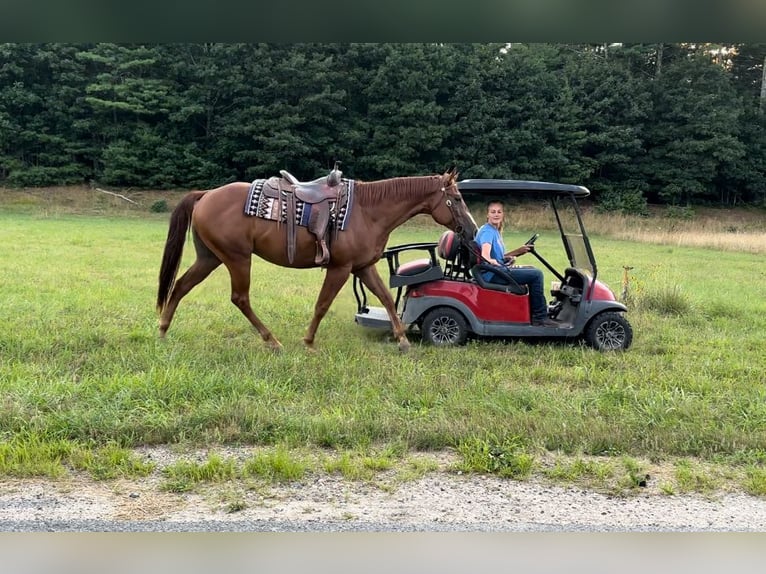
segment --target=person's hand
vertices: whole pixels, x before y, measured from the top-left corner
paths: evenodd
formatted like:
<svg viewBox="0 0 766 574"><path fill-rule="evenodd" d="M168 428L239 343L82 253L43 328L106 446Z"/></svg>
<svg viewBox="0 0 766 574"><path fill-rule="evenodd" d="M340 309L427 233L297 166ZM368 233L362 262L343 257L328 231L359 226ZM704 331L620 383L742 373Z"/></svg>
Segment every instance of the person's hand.
<svg viewBox="0 0 766 574"><path fill-rule="evenodd" d="M532 245L525 244L505 254L506 259L511 258L515 259L516 258L527 253L533 249Z"/></svg>
<svg viewBox="0 0 766 574"><path fill-rule="evenodd" d="M525 244L515 250L516 255L522 255L527 253L531 251L534 247L533 245Z"/></svg>

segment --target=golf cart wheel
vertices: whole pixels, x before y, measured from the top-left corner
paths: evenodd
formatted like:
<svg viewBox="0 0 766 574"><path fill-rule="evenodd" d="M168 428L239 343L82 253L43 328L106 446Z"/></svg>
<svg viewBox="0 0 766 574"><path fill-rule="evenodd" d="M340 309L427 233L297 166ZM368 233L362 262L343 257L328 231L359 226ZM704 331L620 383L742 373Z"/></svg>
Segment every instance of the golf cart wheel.
<svg viewBox="0 0 766 574"><path fill-rule="evenodd" d="M585 338L586 342L592 347L600 351L623 350L627 349L631 345L633 334L631 326L621 313L611 312L606 312L599 315L593 319L586 329Z"/></svg>
<svg viewBox="0 0 766 574"><path fill-rule="evenodd" d="M439 307L428 312L424 318L421 329L423 338L428 342L436 346L446 346L461 345L465 343L468 335L468 328L466 320L461 313L449 307Z"/></svg>

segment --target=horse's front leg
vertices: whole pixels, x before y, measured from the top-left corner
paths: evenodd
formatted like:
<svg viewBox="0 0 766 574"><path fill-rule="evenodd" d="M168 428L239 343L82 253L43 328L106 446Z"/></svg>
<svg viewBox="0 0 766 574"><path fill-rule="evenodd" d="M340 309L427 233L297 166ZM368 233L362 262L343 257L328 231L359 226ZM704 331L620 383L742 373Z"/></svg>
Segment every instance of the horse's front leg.
<svg viewBox="0 0 766 574"><path fill-rule="evenodd" d="M396 310L394 301L388 289L385 285L376 268L374 265L371 265L354 273L383 304L388 314L392 327L394 337L398 340L399 348L400 352L407 352L410 347L410 343L406 336L404 326L399 317Z"/></svg>
<svg viewBox="0 0 766 574"><path fill-rule="evenodd" d="M339 292L346 282L350 274L351 265L341 267L327 267L325 278L315 305L314 315L306 334L303 339L304 343L309 350L314 350L314 343L316 332L321 321Z"/></svg>

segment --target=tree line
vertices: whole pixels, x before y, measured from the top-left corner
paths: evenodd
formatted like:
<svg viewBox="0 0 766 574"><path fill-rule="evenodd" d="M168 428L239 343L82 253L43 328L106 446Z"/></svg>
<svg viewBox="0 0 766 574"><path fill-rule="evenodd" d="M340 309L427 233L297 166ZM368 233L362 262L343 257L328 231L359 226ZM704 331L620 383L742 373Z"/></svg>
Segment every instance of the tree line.
<svg viewBox="0 0 766 574"><path fill-rule="evenodd" d="M440 172L456 164L463 177L531 179L587 185L604 208L640 212L648 202L670 204L766 205L765 44L169 44L0 44L0 186L43 186L94 183L122 188L211 188L230 181L268 177L285 168L303 180L318 177L340 159L345 175L365 180Z"/></svg>

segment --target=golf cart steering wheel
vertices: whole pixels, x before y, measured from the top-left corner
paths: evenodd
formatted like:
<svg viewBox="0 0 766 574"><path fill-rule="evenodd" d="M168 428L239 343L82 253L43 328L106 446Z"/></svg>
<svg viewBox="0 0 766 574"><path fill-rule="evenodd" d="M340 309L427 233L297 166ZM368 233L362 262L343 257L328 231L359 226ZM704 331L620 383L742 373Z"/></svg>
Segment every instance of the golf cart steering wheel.
<svg viewBox="0 0 766 574"><path fill-rule="evenodd" d="M540 234L536 233L530 237L525 243L525 245L534 246L535 242L539 237L539 235Z"/></svg>

